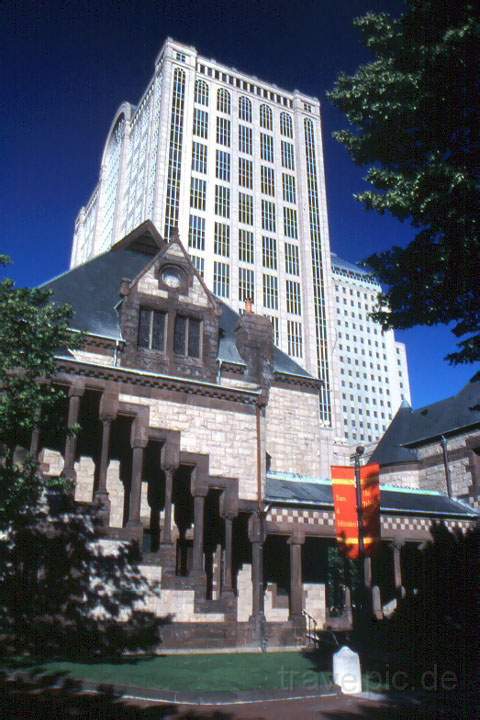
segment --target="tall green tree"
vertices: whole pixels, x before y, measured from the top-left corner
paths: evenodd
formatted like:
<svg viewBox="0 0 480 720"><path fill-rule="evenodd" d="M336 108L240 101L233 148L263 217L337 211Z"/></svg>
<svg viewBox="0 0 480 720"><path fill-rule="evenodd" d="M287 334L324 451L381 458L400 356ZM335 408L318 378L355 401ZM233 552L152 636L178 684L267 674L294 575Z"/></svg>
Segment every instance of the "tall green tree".
<svg viewBox="0 0 480 720"><path fill-rule="evenodd" d="M370 13L354 21L374 58L351 75L340 74L329 97L348 119L349 128L335 133L335 137L346 147L355 163L368 168L366 178L373 188L355 196L363 205L382 214L387 212L402 221L409 220L417 232L414 239L404 247L397 246L369 257L365 261L386 287L375 316L384 326L402 329L417 325L452 324L452 332L459 338L458 351L446 357L452 363L474 362L480 359L480 37L480 6L477 2L452 0L407 0L405 12L399 17Z"/></svg>

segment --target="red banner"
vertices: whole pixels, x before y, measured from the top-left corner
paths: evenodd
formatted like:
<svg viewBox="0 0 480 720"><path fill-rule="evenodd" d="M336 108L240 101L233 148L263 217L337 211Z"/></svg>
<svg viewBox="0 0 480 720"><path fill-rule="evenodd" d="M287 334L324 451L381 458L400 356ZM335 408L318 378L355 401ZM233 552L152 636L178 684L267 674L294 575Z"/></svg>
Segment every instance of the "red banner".
<svg viewBox="0 0 480 720"><path fill-rule="evenodd" d="M360 557L360 543L355 475L354 467L332 466L332 488L334 503L337 540L342 551L348 558L355 559ZM380 537L380 497L379 474L380 466L376 464L361 467L362 509L362 525L365 554L369 556Z"/></svg>

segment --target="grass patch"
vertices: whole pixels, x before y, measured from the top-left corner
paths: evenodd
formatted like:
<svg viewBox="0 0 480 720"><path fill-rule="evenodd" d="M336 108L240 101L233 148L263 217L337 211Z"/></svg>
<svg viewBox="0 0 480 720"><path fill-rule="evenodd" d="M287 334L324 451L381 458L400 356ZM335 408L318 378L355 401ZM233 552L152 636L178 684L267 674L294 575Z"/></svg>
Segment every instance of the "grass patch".
<svg viewBox="0 0 480 720"><path fill-rule="evenodd" d="M228 691L232 692L256 689L281 689L305 688L314 689L330 682L330 663L319 658L318 654L303 652L279 652L263 654L240 653L236 654L173 655L126 659L116 662L95 662L87 663L64 661L54 661L6 660L1 664L5 670L19 670L39 672L50 674L63 673L73 678L87 680L100 684L118 684L173 691Z"/></svg>

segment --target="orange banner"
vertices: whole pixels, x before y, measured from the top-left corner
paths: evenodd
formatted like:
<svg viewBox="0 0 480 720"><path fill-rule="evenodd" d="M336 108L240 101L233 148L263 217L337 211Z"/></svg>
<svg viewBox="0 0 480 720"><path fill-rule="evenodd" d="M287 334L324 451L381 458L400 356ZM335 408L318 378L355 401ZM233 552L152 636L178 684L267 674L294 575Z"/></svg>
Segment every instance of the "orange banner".
<svg viewBox="0 0 480 720"><path fill-rule="evenodd" d="M356 491L355 472L354 467L338 466L332 466L332 490L334 503L337 540L341 550L348 558L355 559L360 558L360 542ZM366 555L370 555L380 536L380 506L379 465L373 464L361 468L362 506L362 522L364 550Z"/></svg>

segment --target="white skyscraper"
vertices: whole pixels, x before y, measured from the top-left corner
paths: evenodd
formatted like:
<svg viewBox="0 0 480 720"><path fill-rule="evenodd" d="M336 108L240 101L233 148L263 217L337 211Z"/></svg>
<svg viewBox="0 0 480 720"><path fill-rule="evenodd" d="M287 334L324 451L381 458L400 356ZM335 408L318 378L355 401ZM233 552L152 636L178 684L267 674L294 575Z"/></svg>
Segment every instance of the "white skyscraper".
<svg viewBox="0 0 480 720"><path fill-rule="evenodd" d="M339 438L352 439L360 401L343 401L343 394L360 396L341 387L343 362L332 362L337 333L335 291L336 274L332 272L326 203L319 100L297 91L289 92L199 55L195 49L167 38L155 63L155 73L137 107L125 101L118 109L107 138L101 164L99 182L86 206L81 209L76 221L71 263L73 267L104 251L148 218L166 238L176 227L196 267L214 293L238 311L248 297L253 297L255 311L272 319L275 343L306 369L324 380L320 401L322 422ZM390 399L393 413L401 400L398 392ZM348 407L348 423L343 426L344 406ZM376 370L369 375L387 377Z"/></svg>

